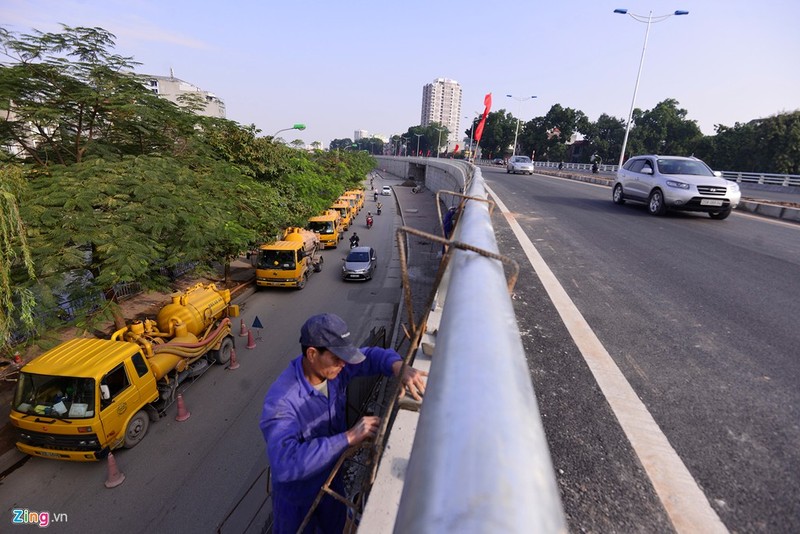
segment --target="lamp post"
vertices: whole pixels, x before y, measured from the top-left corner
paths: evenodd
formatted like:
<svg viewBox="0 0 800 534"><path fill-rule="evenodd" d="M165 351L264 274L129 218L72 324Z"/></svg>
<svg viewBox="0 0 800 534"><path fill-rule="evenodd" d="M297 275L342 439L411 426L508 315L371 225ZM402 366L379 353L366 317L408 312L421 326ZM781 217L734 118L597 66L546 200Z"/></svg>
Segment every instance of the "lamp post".
<svg viewBox="0 0 800 534"><path fill-rule="evenodd" d="M413 135L417 136L417 143L416 156L419 157L419 147L420 137L424 134L416 134L416 133Z"/></svg>
<svg viewBox="0 0 800 534"><path fill-rule="evenodd" d="M521 105L524 101L537 98L536 96L518 97L508 94L506 96L514 99L519 102L519 114L521 114ZM518 134L520 123L520 117L518 117L517 125L515 131L514 143L512 151L512 157L516 154L517 141Z"/></svg>
<svg viewBox="0 0 800 534"><path fill-rule="evenodd" d="M672 13L663 15L653 16L652 11L650 11L647 17L640 15L629 13L627 9L615 9L613 13L620 14L627 14L636 21L646 23L647 25L637 76L627 123L619 160L619 167L622 166L632 121L632 116L639 85L648 39L651 24L665 20L674 15L686 15L690 12L682 10L677 10Z"/></svg>
<svg viewBox="0 0 800 534"><path fill-rule="evenodd" d="M285 131L292 130L299 130L301 131L306 129L306 125L301 123L296 123L298 124L295 124L291 127L278 130L272 137L274 138L276 137L278 133Z"/></svg>
<svg viewBox="0 0 800 534"><path fill-rule="evenodd" d="M475 128L476 128L477 118L481 115L481 111L475 111L476 117L474 118L467 116L464 117L467 119L471 119L472 121L470 132L470 155L469 160L474 162L473 139Z"/></svg>
<svg viewBox="0 0 800 534"><path fill-rule="evenodd" d="M441 133L446 129L444 128L435 128L439 133L437 144L437 156L435 157L439 158L440 150L441 137Z"/></svg>

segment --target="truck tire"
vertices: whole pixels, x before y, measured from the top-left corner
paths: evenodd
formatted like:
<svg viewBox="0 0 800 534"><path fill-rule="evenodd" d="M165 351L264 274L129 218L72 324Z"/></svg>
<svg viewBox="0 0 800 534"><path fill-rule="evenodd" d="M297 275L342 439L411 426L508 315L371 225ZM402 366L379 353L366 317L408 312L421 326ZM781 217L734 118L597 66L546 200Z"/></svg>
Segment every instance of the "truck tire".
<svg viewBox="0 0 800 534"><path fill-rule="evenodd" d="M218 350L211 351L211 355L214 359L215 363L219 365L224 365L228 363L231 358L231 354L234 348L234 344L232 339L229 337L223 338L223 340Z"/></svg>
<svg viewBox="0 0 800 534"><path fill-rule="evenodd" d="M297 290L302 290L305 286L308 278L308 274L304 273L301 279L296 286Z"/></svg>
<svg viewBox="0 0 800 534"><path fill-rule="evenodd" d="M318 262L313 265L313 268L314 272L321 272L322 268L322 264L324 260L324 258L320 257Z"/></svg>
<svg viewBox="0 0 800 534"><path fill-rule="evenodd" d="M130 449L138 444L145 436L149 427L150 419L148 413L144 410L140 410L131 418L127 425L125 433L124 448Z"/></svg>

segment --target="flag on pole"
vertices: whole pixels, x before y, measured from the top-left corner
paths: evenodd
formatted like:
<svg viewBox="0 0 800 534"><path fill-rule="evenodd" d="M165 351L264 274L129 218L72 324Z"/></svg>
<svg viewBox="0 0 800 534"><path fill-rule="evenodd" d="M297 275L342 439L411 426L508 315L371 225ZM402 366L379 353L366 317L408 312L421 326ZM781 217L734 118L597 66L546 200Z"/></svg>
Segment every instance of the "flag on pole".
<svg viewBox="0 0 800 534"><path fill-rule="evenodd" d="M482 136L483 131L486 119L491 108L492 100L491 93L488 93L485 97L484 101L485 107L482 117L476 128L474 139L479 143Z"/></svg>

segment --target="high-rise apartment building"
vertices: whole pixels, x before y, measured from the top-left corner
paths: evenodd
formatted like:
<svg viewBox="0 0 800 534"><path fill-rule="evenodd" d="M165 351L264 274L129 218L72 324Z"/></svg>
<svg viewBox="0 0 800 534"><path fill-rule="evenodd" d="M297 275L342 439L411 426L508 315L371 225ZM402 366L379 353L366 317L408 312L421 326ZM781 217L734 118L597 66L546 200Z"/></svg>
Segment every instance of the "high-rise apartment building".
<svg viewBox="0 0 800 534"><path fill-rule="evenodd" d="M447 128L449 132L447 143L448 150L452 150L458 142L460 134L460 126L462 91L461 86L454 80L442 78L437 78L433 82L424 86L423 91L421 121L421 126L427 126L433 122L439 123ZM446 145L443 139L442 146Z"/></svg>

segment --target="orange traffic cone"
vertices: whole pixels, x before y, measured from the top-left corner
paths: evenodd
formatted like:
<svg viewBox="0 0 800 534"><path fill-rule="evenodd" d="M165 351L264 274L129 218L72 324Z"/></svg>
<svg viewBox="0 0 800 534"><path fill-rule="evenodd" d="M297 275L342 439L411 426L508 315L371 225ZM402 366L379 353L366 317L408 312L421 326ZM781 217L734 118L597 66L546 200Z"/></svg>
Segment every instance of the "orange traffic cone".
<svg viewBox="0 0 800 534"><path fill-rule="evenodd" d="M240 320L240 332L239 336L242 337L247 336L248 331L245 325L243 318L241 319Z"/></svg>
<svg viewBox="0 0 800 534"><path fill-rule="evenodd" d="M176 417L176 421L181 422L186 421L190 416L190 412L186 409L182 395L183 394L179 394L177 399L178 407L178 412Z"/></svg>
<svg viewBox="0 0 800 534"><path fill-rule="evenodd" d="M252 330L248 330L247 334L248 336L248 343L246 347L248 349L253 349L257 346L253 337Z"/></svg>
<svg viewBox="0 0 800 534"><path fill-rule="evenodd" d="M238 369L240 365L239 364L236 359L235 349L231 349L231 354L230 363L228 369L230 370L234 370Z"/></svg>
<svg viewBox="0 0 800 534"><path fill-rule="evenodd" d="M109 451L108 457L107 470L108 472L107 479L104 484L106 488L113 488L121 484L125 479L125 475L119 471L113 454Z"/></svg>

